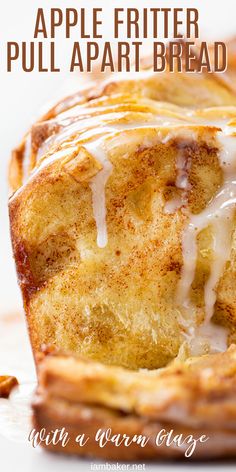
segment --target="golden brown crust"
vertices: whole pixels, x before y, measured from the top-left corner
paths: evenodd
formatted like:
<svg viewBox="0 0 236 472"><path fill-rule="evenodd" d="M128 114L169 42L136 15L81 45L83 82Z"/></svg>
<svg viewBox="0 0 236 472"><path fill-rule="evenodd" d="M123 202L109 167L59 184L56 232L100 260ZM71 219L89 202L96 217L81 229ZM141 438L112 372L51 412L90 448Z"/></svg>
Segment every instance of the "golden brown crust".
<svg viewBox="0 0 236 472"><path fill-rule="evenodd" d="M48 356L41 361L39 368L39 387L34 403L34 425L38 431L45 426L48 432L55 427L64 428L69 432L71 440L66 448L52 446L50 449L70 454L86 455L121 460L176 458L184 457L185 448L163 445L159 448L155 444L155 438L160 430L174 430L174 435L181 434L185 437L191 433L195 439L205 434L210 440L197 445L193 458L201 459L206 458L235 457L236 451L236 347L232 346L226 353L190 360L185 363L176 362L172 365L160 371L131 372L121 368L110 367L97 363L68 356ZM99 428L106 429L111 428L113 434L124 434L132 436L141 434L151 438L143 449L135 443L130 447L116 447L109 441L104 448L100 448L94 438ZM75 443L76 435L84 433L91 438L83 449Z"/></svg>
<svg viewBox="0 0 236 472"><path fill-rule="evenodd" d="M194 460L230 458L235 458L236 432L228 429L224 430L217 427L200 429L172 423L152 421L148 418L144 418L131 415L125 415L108 409L69 403L56 399L45 401L40 397L35 399L33 423L37 432L46 427L46 434L58 428L64 428L71 439L65 448L59 444L46 446L42 444L49 451L103 459L124 461L151 460L171 460L184 458L184 450L173 445L169 447L164 443L159 446L155 445L155 439L161 430L165 433L174 430L174 436L181 435L185 438L191 435L196 439L204 435L210 438L207 442L198 444L192 458ZM151 439L143 449L135 443L128 447L121 445L117 448L111 441L102 449L94 439L99 429L108 430L110 427L113 435L124 435L132 437L141 435ZM75 439L82 434L91 439L84 447L79 447Z"/></svg>
<svg viewBox="0 0 236 472"><path fill-rule="evenodd" d="M93 214L90 181L100 170L101 164L88 153L80 142L72 152L69 143L65 142L66 155L46 166L50 155L43 158L39 167L24 186L19 189L10 200L10 218L13 249L34 351L39 351L41 344L49 342L107 363L122 365L129 368L155 368L165 365L177 355L182 341L182 329L179 323L175 302L175 292L182 266L181 238L187 215L179 209L174 216L165 212L165 205L169 200L182 197L183 191L175 187L176 171L176 155L180 148L186 162L190 162L189 179L191 187L185 202L193 213L201 212L221 185L222 173L217 156L218 150L215 139L218 128L214 126L189 125L185 128L178 123L172 132L171 127L149 128L132 129L122 133L123 143L119 136L107 141L107 150L113 170L106 188L107 225L109 238L107 247L102 250L96 246L96 224ZM105 107L104 120L109 113L111 105L117 108L115 125L126 124L131 119L141 120L139 112L132 111L143 106L142 119L149 119L149 105L134 97L126 98L127 102L123 102L123 96L110 99L105 97L98 103L90 103L89 108L79 110L97 118L97 110L101 106ZM200 260L199 276L194 293L199 299L200 320L203 314L201 280L209 273L209 260L205 257ZM179 119L179 109L158 104L157 119L174 115L174 119ZM234 325L236 304L232 303L230 328ZM207 115L212 119L213 109L209 109L199 118L205 120ZM209 245L209 238L203 238L203 249ZM229 305L231 297L227 296L222 303ZM232 120L234 110L230 109L227 113ZM154 145L142 145L144 141L150 142ZM219 113L226 114L225 107ZM169 142L164 142L170 133ZM128 110L122 111L126 104ZM50 310L47 305L50 299ZM199 114L196 110L196 120Z"/></svg>
<svg viewBox="0 0 236 472"><path fill-rule="evenodd" d="M13 388L17 386L18 384L16 377L12 376L4 375L6 376L0 376L0 397L4 398L8 398Z"/></svg>

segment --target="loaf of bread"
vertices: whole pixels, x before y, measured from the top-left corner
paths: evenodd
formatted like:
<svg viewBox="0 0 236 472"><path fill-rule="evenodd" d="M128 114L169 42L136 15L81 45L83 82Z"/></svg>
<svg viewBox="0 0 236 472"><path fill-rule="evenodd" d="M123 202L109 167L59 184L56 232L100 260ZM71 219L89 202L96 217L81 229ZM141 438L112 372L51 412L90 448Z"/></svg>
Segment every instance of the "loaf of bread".
<svg viewBox="0 0 236 472"><path fill-rule="evenodd" d="M89 360L95 367L99 361L108 376L118 365L127 378L140 378L144 397L147 385L138 369L159 369L176 360L184 363L189 357L210 356L215 366L222 355L222 363L228 362L225 352L236 340L236 226L235 213L236 191L236 112L235 61L233 53L226 74L153 74L148 68L135 75L113 76L105 81L98 80L84 89L60 102L33 126L20 145L13 153L10 169L10 182L14 191L9 204L12 245L35 359L43 346L47 344L72 355L64 361L56 357L43 362L42 372L52 364L62 372L61 382L71 385L66 373L71 363L75 373L80 372L80 356ZM109 420L120 423L118 429L132 426L138 432L152 420L145 413L128 410L126 419L110 410L113 405L101 404L98 409L92 397L91 416L96 427L106 407ZM80 424L80 401L83 409L89 398L63 399L56 393L57 409L62 421L74 411L78 414L75 426ZM51 399L45 393L35 411L39 426L51 413ZM156 388L161 396L162 387L157 373L147 400L151 411L157 403ZM116 405L116 409L126 411L129 397L128 393L122 397L123 405ZM183 424L188 428L193 426L192 418L188 410ZM231 429L227 414L219 431ZM154 429L168 417L156 416ZM203 456L222 454L207 448ZM213 415L205 427L214 430ZM107 456L119 458L118 450ZM75 388L77 393L81 379L79 375ZM86 375L86 362L81 375ZM229 355L235 359L234 348ZM131 391L130 402L136 396ZM178 380L174 375L173 384Z"/></svg>

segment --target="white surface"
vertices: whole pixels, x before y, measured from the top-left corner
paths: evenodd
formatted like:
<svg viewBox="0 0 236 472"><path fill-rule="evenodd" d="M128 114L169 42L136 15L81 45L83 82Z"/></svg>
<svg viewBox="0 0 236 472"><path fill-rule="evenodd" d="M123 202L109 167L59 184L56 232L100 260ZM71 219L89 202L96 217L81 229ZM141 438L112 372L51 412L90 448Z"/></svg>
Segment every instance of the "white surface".
<svg viewBox="0 0 236 472"><path fill-rule="evenodd" d="M8 192L6 176L7 172L7 164L11 150L20 140L23 134L38 115L42 106L54 99L65 87L68 77L64 71L59 74L32 73L28 74L17 69L10 74L5 71L5 56L0 48L0 97L1 111L0 142L1 149L0 170L0 190L1 194L0 205L1 228L0 237L0 320L7 313L12 313L20 310L21 304L10 247L7 212L7 200ZM68 6L77 8L88 6L103 6L108 28L105 33L109 39L109 25L110 11L113 6L129 6L142 7L147 6L147 2L139 0L134 1L118 0L114 2L101 1L70 0L69 5L63 0L59 0L55 2L51 0L23 0L19 3L15 0L9 0L1 3L0 26L0 47L7 41L23 41L32 38L35 11L39 7L49 8L53 6L62 7ZM33 471L59 471L90 470L90 461L80 461L46 454L38 450L33 450L28 443L18 444L0 436L0 466L2 471L11 472L16 470ZM165 1L149 0L148 6L194 7L199 8L201 23L202 36L218 40L234 33L235 29L235 0L226 0L222 3L214 0L208 0L204 2L200 0L184 1L179 0ZM15 324L15 331L7 328L1 328L0 355L0 374L19 372L20 379L24 381L28 374L33 380L33 372L31 352L26 340L25 328L19 320L19 325ZM204 465L191 465L189 462L185 464L165 465L161 464L146 468L146 470L206 470L214 468L214 470L235 470L235 465L212 464ZM60 62L66 63L66 45L64 41L59 48ZM14 353L9 358L9 352ZM57 40L61 42L61 35Z"/></svg>

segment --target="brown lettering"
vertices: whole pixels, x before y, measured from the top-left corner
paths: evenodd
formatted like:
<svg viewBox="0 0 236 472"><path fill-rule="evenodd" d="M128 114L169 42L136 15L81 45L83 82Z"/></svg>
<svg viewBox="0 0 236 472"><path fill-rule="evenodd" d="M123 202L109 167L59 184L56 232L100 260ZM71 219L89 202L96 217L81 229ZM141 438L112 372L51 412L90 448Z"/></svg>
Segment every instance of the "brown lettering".
<svg viewBox="0 0 236 472"><path fill-rule="evenodd" d="M70 38L70 29L76 25L78 21L78 13L76 9L74 8L67 8L66 11L66 37L67 39Z"/></svg>
<svg viewBox="0 0 236 472"><path fill-rule="evenodd" d="M154 72L163 72L165 69L165 46L163 42L154 42L154 46L153 63L153 68Z"/></svg>
<svg viewBox="0 0 236 472"><path fill-rule="evenodd" d="M22 68L24 72L32 72L34 69L34 62L35 58L34 51L34 43L32 42L29 43L30 52L29 53L29 63L27 66L27 44L28 43L24 42L22 44ZM40 43L41 45L43 44L41 43Z"/></svg>
<svg viewBox="0 0 236 472"><path fill-rule="evenodd" d="M99 47L97 43L95 42L90 42L88 43L87 44L87 72L91 72L92 70L91 66L92 62L96 60L98 58L99 54Z"/></svg>
<svg viewBox="0 0 236 472"><path fill-rule="evenodd" d="M187 25L186 32L186 37L189 38L194 38L198 39L199 37L199 30L198 21L199 17L198 10L194 8L187 8L187 16L186 21ZM192 33L191 31L192 28Z"/></svg>
<svg viewBox="0 0 236 472"><path fill-rule="evenodd" d="M174 72L176 69L179 73L182 69L181 61L182 49L182 44L179 42L170 42L169 45L169 68L170 72ZM175 70L175 67L175 63L177 63L177 66Z"/></svg>
<svg viewBox="0 0 236 472"><path fill-rule="evenodd" d="M183 21L179 19L179 13L181 13L183 12L183 8L174 8L174 17L173 21L174 31L174 35L173 33L174 38L183 38L183 33L182 35L179 31L179 26L181 26L183 25Z"/></svg>
<svg viewBox="0 0 236 472"><path fill-rule="evenodd" d="M83 8L81 8L81 37L82 39L89 38L90 38L90 34L88 34L86 33L85 24L85 9Z"/></svg>
<svg viewBox="0 0 236 472"><path fill-rule="evenodd" d="M115 8L114 13L114 38L119 38L119 25L124 24L123 19L120 19L119 17L121 12L124 12L124 9L122 8Z"/></svg>
<svg viewBox="0 0 236 472"><path fill-rule="evenodd" d="M227 49L225 43L221 42L215 42L214 57L215 68L215 72L223 72L226 70L227 66ZM221 49L221 53L220 55L220 51Z"/></svg>
<svg viewBox="0 0 236 472"><path fill-rule="evenodd" d="M208 46L206 42L202 42L200 48L198 66L198 72L203 72L201 71L205 68L207 72L210 72L211 70L210 60Z"/></svg>
<svg viewBox="0 0 236 472"><path fill-rule="evenodd" d="M52 8L51 11L51 38L55 38L55 29L62 25L63 17L62 10L59 8Z"/></svg>
<svg viewBox="0 0 236 472"><path fill-rule="evenodd" d="M130 38L135 37L133 38L138 38L139 36L139 10L135 8L128 8L127 11L127 37ZM131 27L134 26L134 29ZM133 31L133 36L132 33L132 29Z"/></svg>
<svg viewBox="0 0 236 472"><path fill-rule="evenodd" d="M43 44L44 43L40 42L38 44L38 68L39 72L48 72L48 68L45 68L43 65Z"/></svg>
<svg viewBox="0 0 236 472"><path fill-rule="evenodd" d="M55 43L53 42L51 42L50 45L51 64L50 70L52 71L50 72L60 72L60 68L56 67L55 62Z"/></svg>
<svg viewBox="0 0 236 472"><path fill-rule="evenodd" d="M158 15L160 11L160 8L151 8L150 10L153 14L153 36L155 39L158 38Z"/></svg>
<svg viewBox="0 0 236 472"><path fill-rule="evenodd" d="M7 45L7 71L10 72L12 71L12 61L15 61L19 56L19 47L18 43L14 42L8 42Z"/></svg>
<svg viewBox="0 0 236 472"><path fill-rule="evenodd" d="M35 27L34 34L34 38L38 38L39 33L43 34L43 38L47 38L47 33L45 20L44 15L43 8L38 8L37 13Z"/></svg>
<svg viewBox="0 0 236 472"><path fill-rule="evenodd" d="M110 42L105 42L104 47L102 62L101 67L101 72L104 72L107 67L109 68L111 72L114 72L115 69L113 60L111 46Z"/></svg>
<svg viewBox="0 0 236 472"><path fill-rule="evenodd" d="M171 8L164 8L162 9L164 16L164 38L168 38L169 34L169 27L168 29L169 21L169 14L171 10Z"/></svg>
<svg viewBox="0 0 236 472"><path fill-rule="evenodd" d="M140 68L140 47L142 46L142 42L133 42L132 45L134 45L135 49L135 72L139 72Z"/></svg>
<svg viewBox="0 0 236 472"><path fill-rule="evenodd" d="M79 42L75 42L73 47L71 64L70 67L70 72L74 72L75 68L78 67L80 72L84 72L82 57L81 53L80 46Z"/></svg>
<svg viewBox="0 0 236 472"><path fill-rule="evenodd" d="M119 42L118 45L118 72L119 72L123 71L121 70L130 71L130 60L129 56L130 52L130 44L127 42ZM123 68L123 63L125 63L125 65Z"/></svg>
<svg viewBox="0 0 236 472"><path fill-rule="evenodd" d="M186 42L184 46L185 56L185 71L188 72L195 72L196 64L196 56L192 48L193 46L194 48L194 42Z"/></svg>
<svg viewBox="0 0 236 472"><path fill-rule="evenodd" d="M98 19L98 13L102 12L102 8L94 8L93 11L93 38L102 38L102 34L99 34L98 31L98 26L101 25L102 25L102 21Z"/></svg>

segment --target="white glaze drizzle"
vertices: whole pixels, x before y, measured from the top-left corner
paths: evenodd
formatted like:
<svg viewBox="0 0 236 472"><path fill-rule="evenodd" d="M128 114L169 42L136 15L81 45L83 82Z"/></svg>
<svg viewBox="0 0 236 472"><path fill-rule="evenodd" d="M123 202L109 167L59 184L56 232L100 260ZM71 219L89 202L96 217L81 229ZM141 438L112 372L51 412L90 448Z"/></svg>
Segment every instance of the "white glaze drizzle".
<svg viewBox="0 0 236 472"><path fill-rule="evenodd" d="M113 167L111 163L107 157L107 153L104 149L104 140L102 137L101 139L93 142L88 143L84 145L88 152L92 154L103 166L102 170L97 173L92 179L90 183L90 187L92 192L92 202L94 218L96 223L97 231L97 245L99 248L103 248L107 245L108 239L107 233L106 214L106 199L105 194L106 184L112 172Z"/></svg>
<svg viewBox="0 0 236 472"><path fill-rule="evenodd" d="M90 186L92 193L92 201L94 218L96 223L97 231L97 244L100 249L106 247L108 241L106 219L106 207L105 190L108 179L112 172L113 167L104 148L104 143L108 136L114 136L119 132L126 131L130 131L134 129L150 129L152 128L157 129L156 137L150 142L146 142L146 146L150 146L154 144L154 140L158 138L161 143L166 143L172 139L178 133L174 129L163 138L161 137L159 124L159 131L157 128L157 123L155 119L146 121L113 124L102 128L102 131L107 133L106 135L98 139L83 145L93 157L97 159L102 164L103 168L91 181ZM179 172L177 176L177 185L181 188L187 189L188 184L187 179L187 172L185 160L181 150L180 149L179 160ZM191 128L183 126L182 135L192 139L194 134ZM94 130L90 130L89 135L94 132ZM85 138L87 133L84 133Z"/></svg>
<svg viewBox="0 0 236 472"><path fill-rule="evenodd" d="M32 144L31 139L32 141L31 134L32 133L29 133L26 138L24 151L22 167L22 173L23 181L24 181L28 173L30 167L30 163Z"/></svg>
<svg viewBox="0 0 236 472"><path fill-rule="evenodd" d="M175 167L176 165L176 174L175 187L182 190L181 195L178 196L168 201L165 205L164 209L165 213L172 214L183 206L186 202L187 197L189 189L190 189L190 185L188 181L188 174L191 163L191 161L186 158L185 147L180 147L177 153Z"/></svg>
<svg viewBox="0 0 236 472"><path fill-rule="evenodd" d="M112 165L108 157L105 142L108 137L118 135L118 143L122 136L122 132L140 128L157 129L156 137L146 140L146 146L154 145L154 140L165 143L175 138L196 141L195 126L215 126L224 129L224 133L217 133L222 150L220 156L221 163L224 170L224 185L206 209L198 215L189 215L189 222L183 233L183 268L182 275L178 290L178 302L183 311L188 310L187 335L191 340L198 338L198 344L209 340L212 350L222 350L226 345L226 331L211 323L216 297L215 290L217 286L230 252L230 240L236 193L236 181L234 181L236 154L236 139L228 135L234 131L232 126L227 126L229 118L235 116L235 109L231 107L221 108L217 116L214 109L189 111L166 103L160 103L147 98L138 100L145 106L150 107L150 112L143 111L143 118L135 120L135 108L130 114L119 109L119 105L123 106L123 100L113 106L107 104L111 111L107 113L107 106L96 106L78 105L56 117L62 125L60 131L47 140L39 151L39 169L65 156L81 144L102 164L103 168L90 182L94 217L97 229L97 246L103 249L107 243L106 210L105 192L107 182L112 172ZM212 263L211 273L204 290L205 308L205 321L198 329L194 323L195 308L190 302L189 296L191 285L194 279L197 259L197 234L209 225L213 228L213 249L215 257ZM184 148L180 148L177 155L176 164L176 187L181 190L181 196L167 203L165 210L168 214L186 206L189 183L187 178L188 170ZM164 126L172 128L169 132L163 131ZM45 159L41 154L50 151ZM51 145L54 149L51 153Z"/></svg>
<svg viewBox="0 0 236 472"><path fill-rule="evenodd" d="M224 181L223 185L211 202L202 212L196 215L189 214L189 222L183 233L182 241L183 263L182 273L177 294L177 303L192 316L192 320L189 319L187 324L189 337L198 341L198 345L208 342L212 351L222 351L226 349L227 345L227 330L213 325L211 320L213 315L216 298L216 289L223 272L226 263L230 258L232 225L236 200L236 137L220 132L218 135L219 146L221 149L219 156L220 161L224 174ZM190 291L195 275L197 259L197 237L200 232L209 226L211 226L213 234L213 242L212 247L214 258L211 267L211 272L204 288L205 314L205 319L202 325L197 328L194 323L195 308L190 301ZM193 351L198 350L198 346L193 342Z"/></svg>

